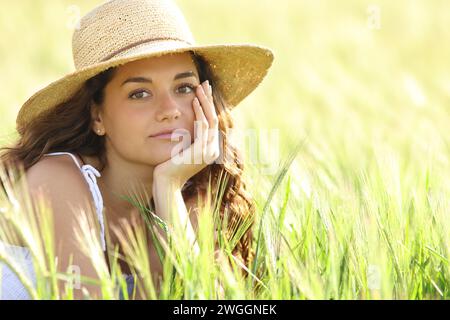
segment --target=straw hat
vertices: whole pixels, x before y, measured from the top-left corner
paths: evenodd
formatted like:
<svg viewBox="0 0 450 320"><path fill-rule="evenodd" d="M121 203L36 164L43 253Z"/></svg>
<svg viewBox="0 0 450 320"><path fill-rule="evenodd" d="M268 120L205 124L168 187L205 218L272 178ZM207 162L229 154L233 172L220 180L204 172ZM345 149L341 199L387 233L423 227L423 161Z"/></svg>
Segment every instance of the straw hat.
<svg viewBox="0 0 450 320"><path fill-rule="evenodd" d="M201 56L209 63L217 81L216 85L222 92L225 100L233 107L253 91L265 76L273 61L273 53L268 49L260 46L248 44L230 44L196 45L190 30L179 8L171 0L111 0L97 7L80 19L79 28L75 29L72 40L72 49L75 71L50 84L30 97L21 108L16 119L17 129L19 133L39 114L66 101L78 91L86 80L107 69L140 59L171 53L192 51Z"/></svg>

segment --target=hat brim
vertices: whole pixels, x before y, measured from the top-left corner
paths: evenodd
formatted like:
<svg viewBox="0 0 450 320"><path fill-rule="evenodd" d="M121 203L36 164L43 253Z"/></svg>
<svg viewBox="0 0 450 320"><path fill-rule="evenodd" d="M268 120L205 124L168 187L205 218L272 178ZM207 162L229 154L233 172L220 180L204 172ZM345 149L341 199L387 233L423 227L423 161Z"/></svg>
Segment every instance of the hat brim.
<svg viewBox="0 0 450 320"><path fill-rule="evenodd" d="M119 53L111 59L76 71L57 80L35 93L24 103L19 111L16 121L17 129L19 133L38 115L70 99L83 85L85 81L111 67L115 67L132 61L174 53L192 51L200 55L209 63L217 81L216 85L221 91L226 102L233 108L254 90L261 82L267 73L273 61L273 54L270 49L256 45L242 44L190 46L180 44L179 41L161 41L141 44Z"/></svg>

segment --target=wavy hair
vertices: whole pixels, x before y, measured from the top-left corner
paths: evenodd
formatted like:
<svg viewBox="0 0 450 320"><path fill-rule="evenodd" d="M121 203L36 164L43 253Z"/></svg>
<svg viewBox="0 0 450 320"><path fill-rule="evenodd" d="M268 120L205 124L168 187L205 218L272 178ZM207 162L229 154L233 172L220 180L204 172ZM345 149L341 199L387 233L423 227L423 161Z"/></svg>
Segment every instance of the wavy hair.
<svg viewBox="0 0 450 320"><path fill-rule="evenodd" d="M41 114L27 126L19 129L19 139L13 146L0 148L0 159L7 172L21 173L16 168L23 168L24 172L40 160L46 153L62 151L71 152L83 156L97 156L101 167L97 169L101 172L105 167L107 163L104 137L96 134L92 131L91 107L94 103L100 106L104 100L104 89L114 75L116 68L111 68L87 80L79 90L68 100ZM252 198L246 190L246 185L242 176L244 168L242 153L228 141L228 134L234 125L229 106L224 99L216 85L217 81L209 65L202 57L191 52L195 64L202 82L208 79L213 89L213 96L219 121L219 133L221 137L221 161L210 164L191 178L190 182L182 192L185 201L206 191L209 184L213 194L218 194L220 185L222 196L217 206L221 223L227 227L220 231L225 233L227 239L237 238L232 254L239 259L248 267L253 257L252 248L252 227L254 219L255 205Z"/></svg>

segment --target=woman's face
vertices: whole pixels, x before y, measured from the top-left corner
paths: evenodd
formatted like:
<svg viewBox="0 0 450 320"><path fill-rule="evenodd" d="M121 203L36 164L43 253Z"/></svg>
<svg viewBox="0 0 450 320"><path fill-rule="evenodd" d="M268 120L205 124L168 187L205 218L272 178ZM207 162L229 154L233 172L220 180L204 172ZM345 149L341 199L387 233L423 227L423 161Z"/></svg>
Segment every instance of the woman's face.
<svg viewBox="0 0 450 320"><path fill-rule="evenodd" d="M130 162L154 166L171 158L172 149L180 142L165 138L156 138L150 136L161 131L176 128L183 128L185 133L189 132L190 137L189 144L194 141L194 124L195 116L192 104L195 94L195 87L200 84L198 72L189 52L173 55L168 55L131 62L117 68L113 78L105 88L105 98L96 123L94 129L101 128L105 132L107 156L119 157Z"/></svg>

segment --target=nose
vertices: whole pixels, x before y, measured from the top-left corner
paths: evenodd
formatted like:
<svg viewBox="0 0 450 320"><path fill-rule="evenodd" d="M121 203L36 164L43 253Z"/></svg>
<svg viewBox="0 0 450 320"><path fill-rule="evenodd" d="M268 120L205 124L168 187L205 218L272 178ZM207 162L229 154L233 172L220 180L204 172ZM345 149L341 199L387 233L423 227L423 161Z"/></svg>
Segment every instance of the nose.
<svg viewBox="0 0 450 320"><path fill-rule="evenodd" d="M171 97L170 93L165 93L161 96L161 100L160 107L156 115L158 121L162 121L166 119L172 120L177 119L181 116L181 112L179 111L179 107L176 101Z"/></svg>

